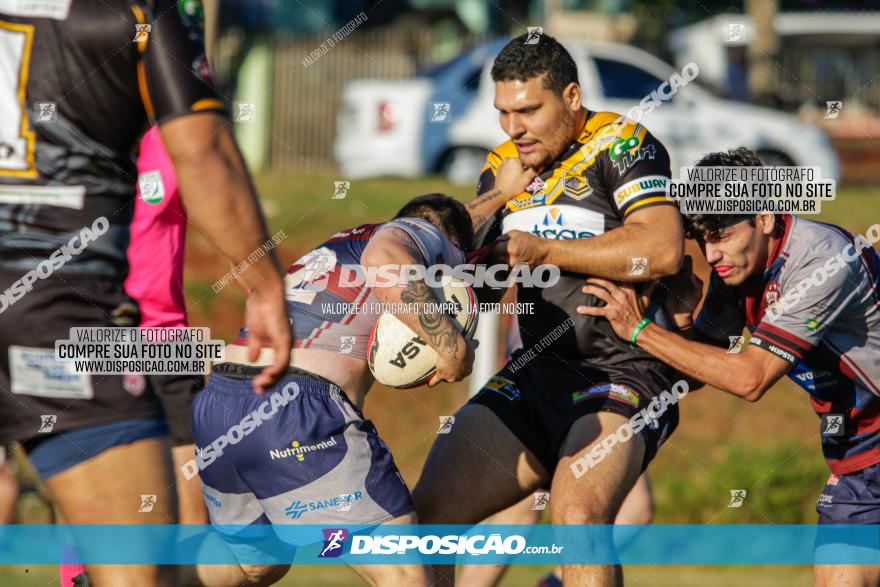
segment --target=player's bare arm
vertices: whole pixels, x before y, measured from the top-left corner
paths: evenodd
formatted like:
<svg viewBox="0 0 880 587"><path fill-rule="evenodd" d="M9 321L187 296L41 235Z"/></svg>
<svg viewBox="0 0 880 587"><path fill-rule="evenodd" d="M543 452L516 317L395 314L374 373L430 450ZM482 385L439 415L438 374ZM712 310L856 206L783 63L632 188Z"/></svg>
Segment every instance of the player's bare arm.
<svg viewBox="0 0 880 587"><path fill-rule="evenodd" d="M236 264L261 248L269 237L252 182L226 120L218 114L202 113L177 118L159 127L161 135L177 171L183 201L192 223L200 228L212 243ZM251 335L249 339L250 359L256 360L263 340L271 341L274 360L254 381L254 386L259 394L286 370L290 359L291 334L283 292L282 270L274 249L237 277L250 292L247 310L247 322Z"/></svg>
<svg viewBox="0 0 880 587"><path fill-rule="evenodd" d="M498 168L495 178L495 184L493 188L481 194L465 205L473 221L475 233L480 230L508 200L523 192L535 176L535 171L531 168L523 165L519 158L505 158Z"/></svg>
<svg viewBox="0 0 880 587"><path fill-rule="evenodd" d="M406 284L390 287L375 287L372 292L381 303L419 309L417 312L405 311L395 315L438 352L437 371L427 385L432 386L442 381L453 382L461 380L468 376L472 369L475 344L465 339L451 318L437 311L439 301L423 279L410 279ZM425 263L421 255L405 231L391 226L372 237L361 258L362 263L366 266L395 265L401 266Z"/></svg>
<svg viewBox="0 0 880 587"><path fill-rule="evenodd" d="M767 390L791 369L792 364L785 360L759 348L748 346L740 353L730 353L716 346L687 338L649 322L636 336L637 345L659 359L691 377L752 402L759 400ZM606 317L619 337L630 340L643 318L646 302L653 288L648 289L639 296L630 284L618 285L610 281L592 277L582 291L595 296L607 304L602 307L578 306L578 313Z"/></svg>
<svg viewBox="0 0 880 587"><path fill-rule="evenodd" d="M684 241L680 214L674 206L655 206L634 211L625 220L623 226L588 239L570 240L554 240L541 238L522 231L511 231L507 233L507 252L510 264L526 263L533 267L542 264L553 264L563 270L622 281L646 281L676 274L680 269L684 255ZM644 257L648 259L647 270L637 276L630 275L630 257Z"/></svg>

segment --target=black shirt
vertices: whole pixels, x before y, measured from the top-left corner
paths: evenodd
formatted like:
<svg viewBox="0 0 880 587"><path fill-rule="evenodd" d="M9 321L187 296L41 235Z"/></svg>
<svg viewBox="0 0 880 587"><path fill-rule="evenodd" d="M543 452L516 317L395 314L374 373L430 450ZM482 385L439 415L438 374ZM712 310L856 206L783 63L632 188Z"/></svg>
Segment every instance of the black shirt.
<svg viewBox="0 0 880 587"><path fill-rule="evenodd" d="M177 0L50 0L0 4L0 123L0 265L26 271L33 268L99 217L109 220L109 230L56 270L125 275L126 253L137 174L133 149L146 127L197 111L225 111L225 103L218 97L206 59L200 23L189 17Z"/></svg>

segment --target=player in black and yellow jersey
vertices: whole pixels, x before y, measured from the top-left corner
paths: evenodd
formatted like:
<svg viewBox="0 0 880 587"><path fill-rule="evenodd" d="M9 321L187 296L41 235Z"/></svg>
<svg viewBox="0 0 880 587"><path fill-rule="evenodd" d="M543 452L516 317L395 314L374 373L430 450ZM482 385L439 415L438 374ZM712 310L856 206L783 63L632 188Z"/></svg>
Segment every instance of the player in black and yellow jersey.
<svg viewBox="0 0 880 587"><path fill-rule="evenodd" d="M518 317L523 349L457 414L450 434L439 435L414 493L420 523L474 523L521 500L536 489L550 484L552 522L571 524L612 524L623 500L677 423L677 406L670 405L639 433L616 446L588 471L571 467L673 384L670 369L616 335L609 325L578 313L585 275L621 281L647 281L678 273L683 257L684 241L680 215L674 203L665 197L671 167L666 149L644 126L608 112L594 112L584 108L575 64L566 50L553 38L542 34L537 43L527 44L525 35L511 41L497 57L492 70L501 125L511 140L491 151L470 210L484 245L500 235L509 263L554 264L562 270L560 281L546 289L518 286L518 301L534 303L535 313ZM565 584L617 584L621 579L619 566L565 566ZM436 570L439 582L451 582L450 570ZM656 303L652 315L666 322Z"/></svg>
<svg viewBox="0 0 880 587"><path fill-rule="evenodd" d="M124 376L74 373L54 356L55 341L69 338L71 327L138 326L138 310L122 286L128 269L126 255L137 173L133 150L148 125L158 123L163 142L175 165L182 197L190 220L235 264L269 240L252 184L231 131L225 103L214 89L197 18L198 2L190 0L55 0L48 2L0 2L0 360L0 442L21 441L65 520L71 524L174 523L175 497L166 444L167 427L153 390ZM271 253L239 277L252 293L248 316L256 354L260 339L270 339L278 361L262 375L259 385L265 388L289 363L290 333L279 263ZM173 579L155 565L88 566L90 578L95 585L168 585Z"/></svg>

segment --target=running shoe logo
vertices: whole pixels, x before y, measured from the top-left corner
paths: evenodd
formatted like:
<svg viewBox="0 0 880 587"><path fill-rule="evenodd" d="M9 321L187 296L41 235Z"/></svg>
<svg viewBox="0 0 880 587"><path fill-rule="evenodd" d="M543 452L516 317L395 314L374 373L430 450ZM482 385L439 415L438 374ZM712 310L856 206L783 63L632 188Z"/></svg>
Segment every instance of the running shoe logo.
<svg viewBox="0 0 880 587"><path fill-rule="evenodd" d="M322 530L324 537L324 547L317 557L322 558L335 558L340 556L343 552L345 543L349 537L348 530L341 528L330 528Z"/></svg>

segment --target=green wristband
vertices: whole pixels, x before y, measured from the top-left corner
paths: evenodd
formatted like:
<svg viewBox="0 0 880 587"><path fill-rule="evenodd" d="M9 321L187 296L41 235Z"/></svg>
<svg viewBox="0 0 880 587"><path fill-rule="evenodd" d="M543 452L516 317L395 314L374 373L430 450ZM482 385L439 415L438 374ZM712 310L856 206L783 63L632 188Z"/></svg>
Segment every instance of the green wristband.
<svg viewBox="0 0 880 587"><path fill-rule="evenodd" d="M651 322L651 318L644 317L638 324L634 329L630 336L629 341L632 346L636 345L638 334Z"/></svg>

